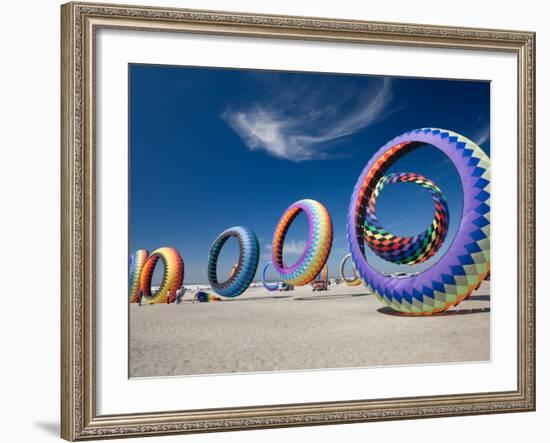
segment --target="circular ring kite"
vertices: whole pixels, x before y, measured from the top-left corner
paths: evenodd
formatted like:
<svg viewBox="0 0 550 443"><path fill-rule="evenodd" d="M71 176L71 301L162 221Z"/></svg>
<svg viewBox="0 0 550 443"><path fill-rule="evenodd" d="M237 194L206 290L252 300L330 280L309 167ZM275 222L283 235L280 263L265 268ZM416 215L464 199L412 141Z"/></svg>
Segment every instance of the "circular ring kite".
<svg viewBox="0 0 550 443"><path fill-rule="evenodd" d="M171 302L175 301L176 292L182 285L184 274L184 265L180 255L176 249L171 247L161 247L153 252L144 264L140 279L141 288L143 291L143 299L150 304ZM161 258L163 260L165 269L161 285L154 294L151 290L151 282L154 270L156 265ZM168 300L168 294L170 294L170 300Z"/></svg>
<svg viewBox="0 0 550 443"><path fill-rule="evenodd" d="M410 315L427 315L444 311L466 299L490 271L490 171L489 158L480 147L470 140L452 131L426 127L408 132L392 140L375 153L360 175L353 192L348 213L348 240L354 264L361 277L379 299L391 308ZM434 146L446 154L453 163L461 179L464 204L459 226L453 241L444 255L430 268L418 274L399 279L380 273L367 262L365 254L365 229L366 209L377 184L395 161L407 153L426 144Z"/></svg>
<svg viewBox="0 0 550 443"><path fill-rule="evenodd" d="M147 259L148 255L148 251L143 249L139 249L131 256L130 265L129 292L130 303L138 303L139 299L140 287L140 278L143 267Z"/></svg>
<svg viewBox="0 0 550 443"><path fill-rule="evenodd" d="M274 291L278 290L279 286L279 283L274 283L270 285L266 280L266 276L267 270L270 265L272 265L272 262L268 262L264 267L262 273L262 283L265 289L266 289L271 292Z"/></svg>
<svg viewBox="0 0 550 443"><path fill-rule="evenodd" d="M297 286L305 285L311 282L319 273L326 264L331 248L333 235L332 222L328 210L319 202L309 199L305 199L293 203L284 213L275 230L272 246L272 262L280 277L287 283ZM285 237L291 224L302 211L307 215L309 226L308 238L305 249L296 263L287 268L283 262L283 248Z"/></svg>
<svg viewBox="0 0 550 443"><path fill-rule="evenodd" d="M368 201L364 226L365 241L371 250L384 260L399 264L416 264L424 262L434 255L443 243L448 232L449 220L449 212L446 198L438 187L430 180L420 175L411 173L394 173L382 177L378 182ZM429 192L434 202L435 208L435 214L432 222L425 231L415 237L401 237L393 235L383 228L376 215L376 202L379 194L386 185L397 183L411 183L418 184Z"/></svg>
<svg viewBox="0 0 550 443"><path fill-rule="evenodd" d="M243 293L250 285L255 275L257 269L259 258L259 246L257 238L253 231L248 228L236 226L228 229L221 233L214 241L210 250L208 266L208 279L213 290L220 295L232 298L236 297ZM219 283L217 277L217 263L220 252L223 246L230 237L235 237L239 244L239 258L236 269L225 282Z"/></svg>
<svg viewBox="0 0 550 443"><path fill-rule="evenodd" d="M357 286L361 284L361 279L358 275L354 265L352 263L353 276L351 279L346 277L344 271L345 265L347 262L351 257L351 253L347 253L349 254L345 255L341 262L340 267L340 274L342 279L345 283L348 286L353 287Z"/></svg>

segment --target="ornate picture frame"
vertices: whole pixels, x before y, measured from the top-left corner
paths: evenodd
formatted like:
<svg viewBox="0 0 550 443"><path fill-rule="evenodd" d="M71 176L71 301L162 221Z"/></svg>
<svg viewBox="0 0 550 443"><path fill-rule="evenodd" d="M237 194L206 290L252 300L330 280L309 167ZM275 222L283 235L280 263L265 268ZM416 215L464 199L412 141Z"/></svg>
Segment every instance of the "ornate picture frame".
<svg viewBox="0 0 550 443"><path fill-rule="evenodd" d="M61 6L62 36L61 45L62 105L61 248L62 290L61 313L61 437L71 441L99 438L206 432L436 417L529 411L535 410L535 34L531 32L356 21L148 7L141 7L73 2ZM517 390L501 392L484 392L449 395L272 405L143 413L136 414L130 411L117 415L97 415L96 410L96 239L95 87L95 36L98 29L184 33L369 44L378 44L430 48L487 50L512 53L517 56L518 169L517 296Z"/></svg>

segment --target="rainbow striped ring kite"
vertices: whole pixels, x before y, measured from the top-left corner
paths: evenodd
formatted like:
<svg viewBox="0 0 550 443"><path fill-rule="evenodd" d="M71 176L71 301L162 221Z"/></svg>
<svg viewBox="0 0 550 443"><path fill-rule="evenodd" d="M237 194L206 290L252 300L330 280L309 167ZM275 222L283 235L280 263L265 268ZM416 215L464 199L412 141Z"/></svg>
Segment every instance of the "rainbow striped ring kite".
<svg viewBox="0 0 550 443"><path fill-rule="evenodd" d="M452 131L434 128L424 128L407 132L391 140L373 155L360 175L352 195L348 215L348 240L354 264L361 277L377 297L392 309L411 315L427 315L444 311L466 299L490 271L490 160L479 146L470 140ZM455 238L444 255L430 268L418 274L399 279L384 275L373 268L365 259L364 230L365 208L378 181L398 158L424 144L432 145L446 154L456 167L462 183L464 204L459 226Z"/></svg>
<svg viewBox="0 0 550 443"><path fill-rule="evenodd" d="M250 285L255 275L257 269L259 258L259 243L253 231L249 228L236 226L228 229L221 233L214 241L210 250L207 273L210 284L213 290L220 295L231 298L236 297L243 293ZM223 246L230 237L235 237L239 244L239 258L236 270L232 272L230 277L225 282L219 283L217 277L217 263L220 252Z"/></svg>
<svg viewBox="0 0 550 443"><path fill-rule="evenodd" d="M309 199L304 199L294 203L284 212L275 230L272 245L272 262L281 279L287 283L297 286L302 286L311 282L321 272L327 261L332 245L333 231L331 218L327 209L319 202ZM285 237L292 222L302 212L306 213L309 223L309 229L308 238L305 249L296 263L288 268L283 262L283 246Z"/></svg>
<svg viewBox="0 0 550 443"><path fill-rule="evenodd" d="M141 290L140 282L140 278L143 267L148 257L148 251L143 249L139 249L131 256L130 263L129 292L130 303L137 303L139 300L140 288Z"/></svg>
<svg viewBox="0 0 550 443"><path fill-rule="evenodd" d="M278 290L279 286L279 283L269 284L266 279L266 275L268 267L273 264L272 262L268 262L264 267L262 273L262 283L265 289L271 292L274 291Z"/></svg>
<svg viewBox="0 0 550 443"><path fill-rule="evenodd" d="M176 292L182 285L184 274L184 266L183 261L178 251L172 247L161 247L153 252L146 261L143 267L140 278L140 283L143 294L143 300L150 304L161 303L166 303L168 300L168 293L170 293L170 302L175 301L176 296ZM163 279L159 289L153 294L151 290L151 282L154 270L156 265L161 258L163 260L165 268Z"/></svg>
<svg viewBox="0 0 550 443"><path fill-rule="evenodd" d="M443 243L447 234L449 225L449 211L446 199L440 189L430 180L420 175L412 173L394 173L382 177L378 182L368 201L364 226L364 235L365 241L371 250L384 260L399 264L416 264L424 262L434 255ZM426 189L432 197L435 207L435 214L432 222L425 231L415 237L401 237L393 235L383 228L376 215L376 202L379 194L386 185L397 183L412 183L417 184Z"/></svg>
<svg viewBox="0 0 550 443"><path fill-rule="evenodd" d="M354 265L352 263L353 276L354 277L350 279L346 277L344 271L345 265L350 258L351 258L351 253L347 253L343 258L340 265L340 276L347 286L353 287L358 286L362 283L361 279L358 275Z"/></svg>

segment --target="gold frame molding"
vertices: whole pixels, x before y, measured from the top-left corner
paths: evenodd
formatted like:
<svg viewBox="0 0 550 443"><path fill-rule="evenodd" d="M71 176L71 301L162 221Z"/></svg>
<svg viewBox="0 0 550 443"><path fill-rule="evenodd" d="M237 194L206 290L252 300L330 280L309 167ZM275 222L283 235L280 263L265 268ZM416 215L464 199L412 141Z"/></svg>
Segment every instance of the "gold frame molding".
<svg viewBox="0 0 550 443"><path fill-rule="evenodd" d="M61 72L62 86L61 109L61 171L61 319L61 436L70 441L103 438L236 430L496 413L535 410L535 34L530 32L404 24L207 11L73 2L61 6ZM435 48L454 48L512 52L517 55L518 65L518 336L518 382L516 391L406 398L279 405L97 416L95 405L95 154L94 121L95 112L94 33L101 28L275 38L417 46Z"/></svg>

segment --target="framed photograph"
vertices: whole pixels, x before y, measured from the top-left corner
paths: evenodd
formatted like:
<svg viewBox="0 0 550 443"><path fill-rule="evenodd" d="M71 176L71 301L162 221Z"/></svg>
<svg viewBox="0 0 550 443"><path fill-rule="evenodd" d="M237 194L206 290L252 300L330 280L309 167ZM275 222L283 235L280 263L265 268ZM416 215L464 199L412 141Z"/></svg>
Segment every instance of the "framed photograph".
<svg viewBox="0 0 550 443"><path fill-rule="evenodd" d="M68 440L204 432L526 411L535 410L535 34L528 32L81 3L63 4L62 13L62 437Z"/></svg>

